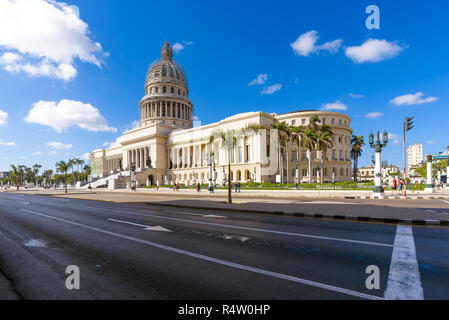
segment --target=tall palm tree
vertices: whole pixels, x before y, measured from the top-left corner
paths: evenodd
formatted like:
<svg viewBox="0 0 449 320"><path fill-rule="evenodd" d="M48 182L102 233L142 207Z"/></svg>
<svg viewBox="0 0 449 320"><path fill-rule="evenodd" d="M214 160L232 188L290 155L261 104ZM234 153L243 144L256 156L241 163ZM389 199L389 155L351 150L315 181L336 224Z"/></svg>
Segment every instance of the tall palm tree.
<svg viewBox="0 0 449 320"><path fill-rule="evenodd" d="M307 126L308 129L314 131L318 131L320 127L319 124L321 121L319 117L319 116L316 115L309 118L309 124Z"/></svg>
<svg viewBox="0 0 449 320"><path fill-rule="evenodd" d="M231 169L231 159L232 151L235 147L238 139L243 136L249 136L258 133L260 129L263 129L264 127L257 124L249 124L240 130L230 130L226 131L219 129L214 131L209 138L209 142L211 145L214 141L219 140L221 144L221 148L227 152L228 164L228 200L228 204L232 204L232 192Z"/></svg>
<svg viewBox="0 0 449 320"><path fill-rule="evenodd" d="M13 180L18 192L20 185L18 182L19 180L19 170L15 165L11 164L10 166L13 172L12 174L13 176Z"/></svg>
<svg viewBox="0 0 449 320"><path fill-rule="evenodd" d="M23 185L23 180L26 168L26 166L22 165L18 165L18 171L19 181L20 185Z"/></svg>
<svg viewBox="0 0 449 320"><path fill-rule="evenodd" d="M301 126L292 126L291 129L291 140L292 144L295 144L297 148L297 160L299 163L300 159L301 145L301 140L302 140L305 128L306 127L299 125Z"/></svg>
<svg viewBox="0 0 449 320"><path fill-rule="evenodd" d="M353 135L351 139L351 157L354 161L353 174L354 182L357 182L358 161L358 159L361 155L363 150L363 147L365 144L363 136L359 135L360 136Z"/></svg>
<svg viewBox="0 0 449 320"><path fill-rule="evenodd" d="M300 147L309 151L308 164L308 177L309 183L312 183L312 153L315 148L317 138L317 134L316 132L308 128L304 130L303 136L300 142Z"/></svg>
<svg viewBox="0 0 449 320"><path fill-rule="evenodd" d="M326 155L328 149L332 148L333 146L332 137L333 139L334 133L330 125L324 124L323 125L319 127L317 132L315 145L316 143L316 150L321 152L321 179L323 179L324 175L324 163Z"/></svg>
<svg viewBox="0 0 449 320"><path fill-rule="evenodd" d="M278 145L279 167L279 173L281 177L281 184L283 181L283 158L286 151L287 153L287 171L288 171L288 145L290 140L291 134L290 126L285 122L277 122L272 124L271 123L271 128L276 130L278 134ZM287 172L287 176L288 176L288 172Z"/></svg>
<svg viewBox="0 0 449 320"><path fill-rule="evenodd" d="M68 193L67 188L67 173L70 168L72 168L73 165L73 161L72 163L70 159L68 162L62 161L57 162L55 165L57 171L64 174L64 181L65 189L65 193Z"/></svg>
<svg viewBox="0 0 449 320"><path fill-rule="evenodd" d="M90 165L87 164L83 166L83 171L86 175L86 181L87 181L89 177L88 177L91 171L91 169Z"/></svg>
<svg viewBox="0 0 449 320"><path fill-rule="evenodd" d="M33 170L35 177L35 184L37 184L37 182L39 175L39 171L42 167L42 165L35 163L37 164L33 165Z"/></svg>

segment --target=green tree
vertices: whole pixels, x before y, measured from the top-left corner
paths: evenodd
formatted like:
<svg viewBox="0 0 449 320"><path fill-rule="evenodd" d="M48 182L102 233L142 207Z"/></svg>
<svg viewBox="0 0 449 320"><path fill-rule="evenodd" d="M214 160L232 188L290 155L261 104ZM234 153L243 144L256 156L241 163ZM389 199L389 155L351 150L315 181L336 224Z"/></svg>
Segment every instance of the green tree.
<svg viewBox="0 0 449 320"><path fill-rule="evenodd" d="M311 129L305 128L304 133L300 143L301 148L308 150L309 154L308 159L308 182L312 184L312 153L315 149L317 138L317 133Z"/></svg>
<svg viewBox="0 0 449 320"><path fill-rule="evenodd" d="M284 155L287 151L287 180L288 178L288 165L289 161L288 152L288 145L290 140L291 134L291 130L289 125L285 122L277 122L272 124L271 123L271 128L276 130L278 134L278 145L279 167L279 173L281 177L281 184L283 181L283 166L284 160L283 162Z"/></svg>
<svg viewBox="0 0 449 320"><path fill-rule="evenodd" d="M20 179L19 174L19 170L15 165L11 164L10 166L12 170L12 174L10 176L10 181L14 182L15 187L16 185L17 190L19 190L20 186L20 182L19 184Z"/></svg>
<svg viewBox="0 0 449 320"><path fill-rule="evenodd" d="M353 135L351 139L351 158L354 160L353 173L354 182L357 182L358 170L358 160L362 153L363 149L363 147L365 144L363 136L359 135L358 136L354 135Z"/></svg>
<svg viewBox="0 0 449 320"><path fill-rule="evenodd" d="M227 163L228 169L228 204L232 204L232 191L231 168L231 159L232 151L235 147L238 139L243 136L249 136L258 133L260 129L264 127L257 124L249 124L244 128L240 130L229 130L225 131L220 129L213 131L209 139L209 143L211 144L215 141L219 141L221 148L227 152L228 164Z"/></svg>
<svg viewBox="0 0 449 320"><path fill-rule="evenodd" d="M42 165L36 163L36 164L33 165L33 170L35 178L35 183L36 185L39 175L39 171L42 167Z"/></svg>
<svg viewBox="0 0 449 320"><path fill-rule="evenodd" d="M324 163L326 156L327 150L333 147L333 143L332 140L334 136L334 132L332 130L331 126L327 124L323 124L322 126L319 126L316 136L316 140L315 144L316 150L321 152L321 179L323 179L324 175Z"/></svg>
<svg viewBox="0 0 449 320"><path fill-rule="evenodd" d="M62 161L57 162L55 165L57 172L63 173L64 175L64 179L65 193L68 193L67 186L67 173L70 168L72 168L73 164L74 163L69 160L68 162Z"/></svg>

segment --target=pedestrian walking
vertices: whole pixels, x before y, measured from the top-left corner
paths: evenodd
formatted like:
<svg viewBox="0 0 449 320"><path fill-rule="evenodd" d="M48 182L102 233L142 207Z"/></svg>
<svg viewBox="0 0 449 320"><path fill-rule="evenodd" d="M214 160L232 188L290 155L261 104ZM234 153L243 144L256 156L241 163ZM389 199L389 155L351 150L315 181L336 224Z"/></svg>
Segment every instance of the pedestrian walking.
<svg viewBox="0 0 449 320"><path fill-rule="evenodd" d="M238 191L238 185L236 182L234 185L235 192L237 193Z"/></svg>
<svg viewBox="0 0 449 320"><path fill-rule="evenodd" d="M200 192L201 190L201 185L199 182L197 185L197 192Z"/></svg>
<svg viewBox="0 0 449 320"><path fill-rule="evenodd" d="M241 184L242 183L238 182L238 193L240 193L241 189Z"/></svg>

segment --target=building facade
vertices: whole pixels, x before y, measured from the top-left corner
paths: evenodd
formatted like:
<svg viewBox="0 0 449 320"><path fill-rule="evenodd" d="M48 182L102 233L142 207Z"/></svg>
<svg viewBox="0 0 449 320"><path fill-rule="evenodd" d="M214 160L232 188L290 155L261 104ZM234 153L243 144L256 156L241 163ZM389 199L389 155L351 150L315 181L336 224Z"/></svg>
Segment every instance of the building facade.
<svg viewBox="0 0 449 320"><path fill-rule="evenodd" d="M189 90L185 73L181 66L173 61L172 47L166 42L162 49L161 58L149 67L145 84L145 94L139 104L139 127L123 133L117 140L117 144L112 148L94 150L91 154L92 177L103 177L122 171L129 171L132 163L136 165L138 185L171 185L175 183L189 185L209 182L210 177L216 184L225 184L228 173L227 165L229 159L231 163L231 181L236 182L275 182L283 167L283 182L295 183L296 166L298 163L300 181L307 182L310 173L316 182L317 171L321 163L321 155L325 158L323 177L324 182L351 180L350 138L353 131L350 126L352 120L343 113L323 111L297 111L284 114L268 113L259 111L238 114L208 125L193 127L192 119L193 105L189 98ZM283 122L295 126L302 125L307 126L311 116L318 116L322 122L330 125L334 132L333 147L324 155L316 151L299 150L295 145L290 145L283 157L279 157L279 146L277 131L270 128L275 122ZM216 140L210 143L210 137L218 130L240 132L243 128L255 124L265 128L251 135L239 135L235 144L229 151L221 147L221 141ZM312 173L308 168L308 157L312 158ZM209 165L213 154L213 172L211 176Z"/></svg>
<svg viewBox="0 0 449 320"><path fill-rule="evenodd" d="M408 162L407 169L409 173L411 169L414 166L421 164L423 161L423 146L421 143L417 143L408 147L408 151L407 156Z"/></svg>
<svg viewBox="0 0 449 320"><path fill-rule="evenodd" d="M398 166L393 165L389 165L384 168L380 169L382 170L382 174L383 182L387 184L391 184L394 178L395 174L398 174L400 170ZM370 182L374 181L375 177L375 166L373 165L369 165L371 166L367 166L359 168L358 171L359 179L362 181L370 181Z"/></svg>

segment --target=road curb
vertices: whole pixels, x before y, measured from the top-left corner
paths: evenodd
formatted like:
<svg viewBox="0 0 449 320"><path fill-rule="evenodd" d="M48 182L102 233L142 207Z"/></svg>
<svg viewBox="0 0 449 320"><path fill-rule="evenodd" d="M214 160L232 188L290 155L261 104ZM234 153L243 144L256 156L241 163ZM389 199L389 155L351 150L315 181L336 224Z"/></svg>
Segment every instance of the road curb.
<svg viewBox="0 0 449 320"><path fill-rule="evenodd" d="M314 219L328 219L342 221L348 221L367 222L380 223L392 225L406 224L407 225L430 226L440 226L449 227L449 220L432 220L396 218L374 217L362 216L342 215L316 214L296 212L294 213L288 213L281 211L271 211L255 210L231 208L212 208L215 210L229 212L260 214L266 214L270 215L292 217ZM162 206L179 208L194 209L206 210L210 208L200 206L184 205L172 204L153 202L147 202L144 204L149 205Z"/></svg>

